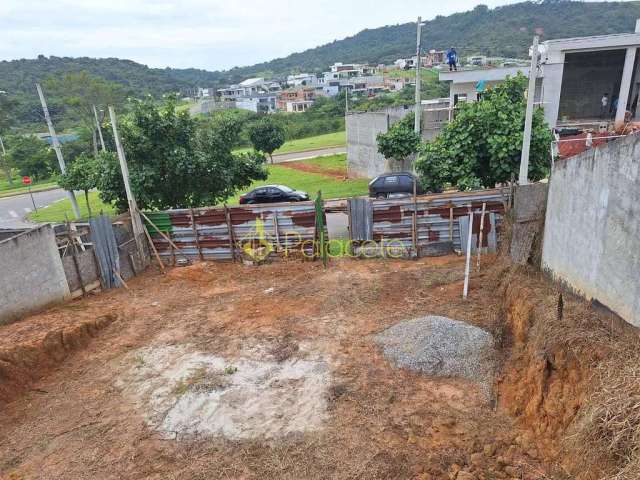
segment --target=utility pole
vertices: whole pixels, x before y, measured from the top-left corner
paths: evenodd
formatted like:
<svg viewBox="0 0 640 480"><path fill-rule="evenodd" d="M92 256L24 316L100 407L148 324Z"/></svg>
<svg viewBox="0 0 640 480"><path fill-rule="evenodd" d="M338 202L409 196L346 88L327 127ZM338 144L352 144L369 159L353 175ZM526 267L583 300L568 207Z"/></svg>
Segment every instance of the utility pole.
<svg viewBox="0 0 640 480"><path fill-rule="evenodd" d="M120 165L129 207L133 231L139 254L142 258L144 250L144 244L143 239L145 238L144 227L142 223L135 198L130 185L129 173L124 150L122 146L117 127L117 118L113 107L109 105L109 113L112 125L113 133Z"/></svg>
<svg viewBox="0 0 640 480"><path fill-rule="evenodd" d="M57 157L62 175L66 172L66 168L60 144L53 125L42 89L39 83L36 83L37 90L41 103L52 141L52 145ZM67 191L68 196L72 206L76 220L80 220L81 216L79 207L73 191Z"/></svg>
<svg viewBox="0 0 640 480"><path fill-rule="evenodd" d="M100 123L95 105L93 105L93 110L97 128L101 145L101 150L106 153L106 148L102 132Z"/></svg>
<svg viewBox="0 0 640 480"><path fill-rule="evenodd" d="M538 48L539 36L534 36L533 40L531 62L528 87L524 130L519 175L519 184L524 185L528 184L528 177L529 157L531 137L532 123L537 75L538 59Z"/></svg>
<svg viewBox="0 0 640 480"><path fill-rule="evenodd" d="M418 17L417 22L416 56L416 65L415 106L415 115L414 130L419 136L421 133L421 118L422 114L421 107L421 79L420 75L421 57L421 30L422 24L421 17Z"/></svg>

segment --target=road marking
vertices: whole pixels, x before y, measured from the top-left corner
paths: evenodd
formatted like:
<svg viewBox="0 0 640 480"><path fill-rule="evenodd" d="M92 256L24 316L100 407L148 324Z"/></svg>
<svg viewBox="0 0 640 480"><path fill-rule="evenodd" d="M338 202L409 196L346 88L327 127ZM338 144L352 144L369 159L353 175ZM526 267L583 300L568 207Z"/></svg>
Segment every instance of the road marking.
<svg viewBox="0 0 640 480"><path fill-rule="evenodd" d="M14 210L10 210L9 213L10 216L14 218L19 218L19 216Z"/></svg>
<svg viewBox="0 0 640 480"><path fill-rule="evenodd" d="M32 209L28 207L24 207L24 211L27 213L31 213L32 211Z"/></svg>

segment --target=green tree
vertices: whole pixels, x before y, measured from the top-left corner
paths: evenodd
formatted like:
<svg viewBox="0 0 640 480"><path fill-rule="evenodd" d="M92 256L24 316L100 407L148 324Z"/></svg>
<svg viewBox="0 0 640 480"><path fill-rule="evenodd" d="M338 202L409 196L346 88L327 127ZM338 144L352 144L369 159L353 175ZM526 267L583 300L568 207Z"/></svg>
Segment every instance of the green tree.
<svg viewBox="0 0 640 480"><path fill-rule="evenodd" d="M223 117L217 121L201 125L186 112L176 112L176 100L172 97L159 107L152 98L133 102L131 113L121 119L120 129L129 169L131 185L140 208L158 209L196 207L217 204L232 195L238 189L249 186L253 180L266 179L267 173L264 164L264 156L254 152L241 155L231 153L240 131L239 123L231 117ZM117 159L113 153L107 153L99 156L98 188L103 201L113 203L121 212L128 208L126 195Z"/></svg>
<svg viewBox="0 0 640 480"><path fill-rule="evenodd" d="M124 89L121 85L96 76L91 75L85 71L71 72L61 76L51 76L46 79L44 86L48 94L51 94L64 113L65 118L71 122L80 122L81 126L91 132L94 151L97 154L97 144L94 105L98 114L98 118L101 123L105 120L106 105L119 107L123 104L126 96Z"/></svg>
<svg viewBox="0 0 640 480"><path fill-rule="evenodd" d="M14 115L17 105L17 101L4 92L0 92L0 139L5 136L11 129L15 120ZM0 167L4 172L8 182L11 186L13 183L13 178L8 159L5 154L4 149L0 145Z"/></svg>
<svg viewBox="0 0 640 480"><path fill-rule="evenodd" d="M15 135L7 138L6 147L10 165L18 169L21 176L31 176L36 180L40 180L48 178L56 171L56 157L54 151L49 147L47 143L32 135L23 136L19 135Z"/></svg>
<svg viewBox="0 0 640 480"><path fill-rule="evenodd" d="M272 153L280 147L285 143L285 132L283 127L277 124L268 117L263 117L249 127L249 138L255 150L268 154L272 164L273 160Z"/></svg>
<svg viewBox="0 0 640 480"><path fill-rule="evenodd" d="M92 214L88 194L89 191L97 187L97 162L96 158L91 156L86 153L80 153L77 157L67 168L66 172L58 178L58 184L67 191L80 190L84 192L87 207L90 218Z"/></svg>
<svg viewBox="0 0 640 480"><path fill-rule="evenodd" d="M412 111L401 120L392 125L387 133L380 133L375 137L378 145L378 152L382 154L385 158L401 162L407 157L417 151L421 140L420 135L414 131L414 114Z"/></svg>
<svg viewBox="0 0 640 480"><path fill-rule="evenodd" d="M447 125L439 136L422 147L416 165L423 186L429 190L437 190L448 184L463 190L486 187L491 188L497 183L506 182L519 171L526 105L524 94L528 79L521 73L484 92L481 101L462 104L457 111L454 120ZM549 172L549 145L553 138L550 130L545 121L542 109L534 111L529 164L529 179L536 180L544 178Z"/></svg>

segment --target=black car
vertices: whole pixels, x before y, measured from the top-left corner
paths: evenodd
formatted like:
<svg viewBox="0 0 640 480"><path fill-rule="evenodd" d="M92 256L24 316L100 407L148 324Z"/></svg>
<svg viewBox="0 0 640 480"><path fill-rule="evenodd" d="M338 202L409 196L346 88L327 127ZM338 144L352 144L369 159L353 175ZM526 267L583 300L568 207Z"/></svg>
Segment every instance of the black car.
<svg viewBox="0 0 640 480"><path fill-rule="evenodd" d="M239 202L241 204L275 203L282 202L288 202L305 201L309 200L309 196L306 192L293 189L284 185L266 185L264 186L260 186L249 192L240 196Z"/></svg>
<svg viewBox="0 0 640 480"><path fill-rule="evenodd" d="M390 198L413 194L415 176L411 173L400 172L396 173L390 173L377 176L369 183L369 196L376 198ZM423 193L418 182L417 187L417 194Z"/></svg>

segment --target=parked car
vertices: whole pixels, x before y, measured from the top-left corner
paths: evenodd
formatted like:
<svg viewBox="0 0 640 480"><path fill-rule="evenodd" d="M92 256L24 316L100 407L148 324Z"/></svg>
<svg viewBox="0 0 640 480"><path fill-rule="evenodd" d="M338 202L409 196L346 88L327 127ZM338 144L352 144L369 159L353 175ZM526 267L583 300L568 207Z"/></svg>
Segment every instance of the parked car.
<svg viewBox="0 0 640 480"><path fill-rule="evenodd" d="M395 198L413 194L413 185L416 178L412 173L402 172L397 173L390 173L377 176L369 183L369 196L376 198ZM422 194L423 192L418 182L417 187L417 193Z"/></svg>
<svg viewBox="0 0 640 480"><path fill-rule="evenodd" d="M258 187L247 193L240 196L239 201L240 204L275 203L282 202L293 202L309 200L309 196L306 192L293 189L284 185L267 185Z"/></svg>

